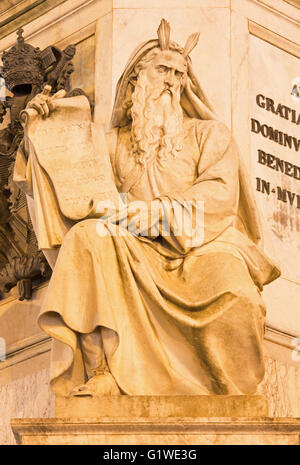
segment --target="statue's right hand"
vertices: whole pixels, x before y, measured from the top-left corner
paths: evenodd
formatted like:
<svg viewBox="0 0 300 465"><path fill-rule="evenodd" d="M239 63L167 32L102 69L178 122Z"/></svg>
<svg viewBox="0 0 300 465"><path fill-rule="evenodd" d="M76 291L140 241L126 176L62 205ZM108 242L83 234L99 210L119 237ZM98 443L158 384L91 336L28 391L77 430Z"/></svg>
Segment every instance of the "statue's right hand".
<svg viewBox="0 0 300 465"><path fill-rule="evenodd" d="M28 109L31 108L35 109L43 118L47 118L51 113L54 109L54 104L53 102L55 99L62 98L66 95L66 90L61 90L52 96L50 96L51 86L46 85L41 93L37 94L28 104L26 108Z"/></svg>

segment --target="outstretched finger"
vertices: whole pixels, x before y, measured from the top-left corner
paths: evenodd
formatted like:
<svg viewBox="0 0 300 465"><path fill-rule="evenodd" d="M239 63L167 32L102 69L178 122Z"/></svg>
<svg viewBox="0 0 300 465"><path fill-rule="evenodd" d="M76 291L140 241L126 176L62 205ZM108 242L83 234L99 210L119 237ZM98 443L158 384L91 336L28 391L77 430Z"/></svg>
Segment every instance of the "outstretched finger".
<svg viewBox="0 0 300 465"><path fill-rule="evenodd" d="M63 89L60 90L52 96L52 100L62 98L64 98L67 92Z"/></svg>

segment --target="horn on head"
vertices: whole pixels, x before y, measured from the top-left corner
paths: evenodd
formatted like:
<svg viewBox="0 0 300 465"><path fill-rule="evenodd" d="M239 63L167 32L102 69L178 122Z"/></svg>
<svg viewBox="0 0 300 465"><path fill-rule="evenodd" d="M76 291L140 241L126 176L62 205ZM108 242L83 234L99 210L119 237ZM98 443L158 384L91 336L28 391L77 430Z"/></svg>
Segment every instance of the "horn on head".
<svg viewBox="0 0 300 465"><path fill-rule="evenodd" d="M183 51L182 55L186 58L190 53L196 46L198 42L200 34L201 33L197 32L192 34L188 37L188 38Z"/></svg>
<svg viewBox="0 0 300 465"><path fill-rule="evenodd" d="M162 19L158 29L157 31L159 43L161 50L168 50L169 48L170 34L170 24L164 19Z"/></svg>

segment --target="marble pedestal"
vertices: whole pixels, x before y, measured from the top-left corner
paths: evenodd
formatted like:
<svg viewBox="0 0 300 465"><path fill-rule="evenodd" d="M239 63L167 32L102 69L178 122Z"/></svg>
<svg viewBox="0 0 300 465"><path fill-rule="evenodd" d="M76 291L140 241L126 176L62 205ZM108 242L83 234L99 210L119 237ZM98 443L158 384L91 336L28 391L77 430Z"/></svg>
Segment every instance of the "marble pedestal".
<svg viewBox="0 0 300 465"><path fill-rule="evenodd" d="M299 444L300 430L300 419L286 418L268 418L268 408L266 399L262 396L176 396L172 397L126 396L66 399L61 397L56 400L56 419L12 419L12 428L18 444L48 444L125 445L194 445L217 444Z"/></svg>

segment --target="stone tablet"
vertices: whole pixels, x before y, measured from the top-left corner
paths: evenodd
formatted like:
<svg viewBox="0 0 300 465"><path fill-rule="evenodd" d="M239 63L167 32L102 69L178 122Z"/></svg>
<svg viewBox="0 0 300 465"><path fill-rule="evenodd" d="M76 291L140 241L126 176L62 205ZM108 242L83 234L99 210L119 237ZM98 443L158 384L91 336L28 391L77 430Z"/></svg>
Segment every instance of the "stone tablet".
<svg viewBox="0 0 300 465"><path fill-rule="evenodd" d="M78 96L70 98L57 99L54 104L55 108L50 117L44 119L33 109L24 110L20 116L24 128L24 132L30 147L30 151L34 151L40 165L49 177L54 187L60 210L64 216L76 221L90 216L94 216L98 202L108 200L114 204L119 203L119 195L115 185L104 134L101 126L97 126L92 123L89 102L85 96Z"/></svg>

